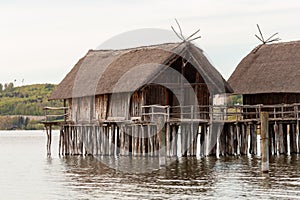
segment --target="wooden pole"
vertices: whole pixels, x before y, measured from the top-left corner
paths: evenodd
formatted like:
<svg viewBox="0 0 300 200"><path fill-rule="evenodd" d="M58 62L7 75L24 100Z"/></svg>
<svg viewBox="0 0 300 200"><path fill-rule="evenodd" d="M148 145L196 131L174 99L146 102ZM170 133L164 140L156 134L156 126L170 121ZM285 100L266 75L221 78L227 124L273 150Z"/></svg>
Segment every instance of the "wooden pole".
<svg viewBox="0 0 300 200"><path fill-rule="evenodd" d="M47 156L50 156L49 147L49 132L48 127L49 126L45 125L47 137Z"/></svg>
<svg viewBox="0 0 300 200"><path fill-rule="evenodd" d="M275 122L274 126L275 140L275 151L276 155L279 155L279 125L278 127L277 122Z"/></svg>
<svg viewBox="0 0 300 200"><path fill-rule="evenodd" d="M58 150L59 154L60 156L62 151L61 150L62 144L63 130L63 126L61 126L60 129L59 142L59 152Z"/></svg>
<svg viewBox="0 0 300 200"><path fill-rule="evenodd" d="M261 112L261 131L262 149L262 169L261 169L263 173L268 173L269 171L269 129L268 131L269 126L268 122L269 114L266 112Z"/></svg>
<svg viewBox="0 0 300 200"><path fill-rule="evenodd" d="M281 122L279 125L279 153L282 154L285 152L284 149L284 142L283 139L284 141L283 132L283 125Z"/></svg>
<svg viewBox="0 0 300 200"><path fill-rule="evenodd" d="M159 165L161 166L165 166L166 164L166 156L165 147L166 149L165 133L163 129L164 125L164 121L163 118L159 117L158 120L157 127L159 143Z"/></svg>

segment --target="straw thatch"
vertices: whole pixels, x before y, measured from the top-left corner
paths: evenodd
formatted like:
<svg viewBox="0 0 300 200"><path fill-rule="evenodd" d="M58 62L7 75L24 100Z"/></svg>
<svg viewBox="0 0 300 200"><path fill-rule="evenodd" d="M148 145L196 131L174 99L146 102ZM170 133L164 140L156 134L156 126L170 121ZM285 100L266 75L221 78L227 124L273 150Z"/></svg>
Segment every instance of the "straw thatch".
<svg viewBox="0 0 300 200"><path fill-rule="evenodd" d="M165 44L119 50L90 50L74 67L57 87L50 97L50 99L65 99L77 97L90 96L102 94L118 93L123 92L132 92L144 85L171 64L176 58L189 56L186 59L190 61L200 72L207 84L213 87L212 92L219 93L229 92L233 91L220 74L209 62L203 54L202 50L189 43L173 43L169 44Z"/></svg>
<svg viewBox="0 0 300 200"><path fill-rule="evenodd" d="M241 61L231 76L228 81L236 94L250 94L273 93L300 93L300 41L292 41L294 42L289 42L261 45L257 47Z"/></svg>

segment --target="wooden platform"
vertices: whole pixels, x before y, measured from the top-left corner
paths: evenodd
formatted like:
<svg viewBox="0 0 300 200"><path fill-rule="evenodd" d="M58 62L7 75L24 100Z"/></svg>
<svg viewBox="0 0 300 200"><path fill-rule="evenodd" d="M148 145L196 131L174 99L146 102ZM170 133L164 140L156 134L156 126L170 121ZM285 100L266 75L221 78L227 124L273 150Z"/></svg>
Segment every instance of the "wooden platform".
<svg viewBox="0 0 300 200"><path fill-rule="evenodd" d="M277 105L233 106L229 107L221 106L203 106L199 107L191 106L180 107L181 113L170 113L170 107L164 106L152 105L156 108L159 108L159 112L154 112L150 104L147 108L148 112L143 111L140 117L123 120L111 118L107 120L97 121L98 120L74 122L68 121L68 111L62 115L65 119L61 121L52 121L46 120L42 122L45 126L47 134L47 153L51 156L51 138L52 126L60 126L59 154L64 155L79 155L88 154L92 155L137 156L158 156L163 148L168 156L208 156L212 155L219 156L234 155L257 154L257 146L259 142L256 137L260 134L260 118L261 112L268 112L269 117L270 143L269 141L270 154L281 154L300 153L299 118L300 104L295 104L287 105Z"/></svg>

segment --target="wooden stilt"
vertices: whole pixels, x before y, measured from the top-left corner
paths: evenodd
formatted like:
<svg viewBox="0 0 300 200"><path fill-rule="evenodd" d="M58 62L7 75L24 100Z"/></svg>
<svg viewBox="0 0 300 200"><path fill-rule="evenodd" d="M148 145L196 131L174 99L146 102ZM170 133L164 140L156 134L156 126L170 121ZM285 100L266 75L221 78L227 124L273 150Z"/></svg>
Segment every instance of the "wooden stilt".
<svg viewBox="0 0 300 200"><path fill-rule="evenodd" d="M230 127L230 155L234 155L234 128L231 124Z"/></svg>
<svg viewBox="0 0 300 200"><path fill-rule="evenodd" d="M262 169L261 169L263 173L268 173L269 171L269 129L268 131L269 126L268 122L269 114L266 112L262 112L261 115L261 130L262 148Z"/></svg>
<svg viewBox="0 0 300 200"><path fill-rule="evenodd" d="M296 133L296 124L290 124L291 130L290 130L291 146L291 153L293 154L297 153L297 148Z"/></svg>
<svg viewBox="0 0 300 200"><path fill-rule="evenodd" d="M145 156L146 154L146 141L145 130L145 126L141 125L140 129L141 127L141 139L142 143L141 141L142 149L142 156Z"/></svg>
<svg viewBox="0 0 300 200"><path fill-rule="evenodd" d="M207 124L204 124L203 127L203 148L204 156L208 156L209 153L208 150L209 152L208 147L209 149L208 142L209 132L207 130L207 126L208 128Z"/></svg>
<svg viewBox="0 0 300 200"><path fill-rule="evenodd" d="M248 138L247 129L247 125L243 124L242 127L243 141L244 142L242 142L244 146L243 147L243 155L247 155L248 153Z"/></svg>
<svg viewBox="0 0 300 200"><path fill-rule="evenodd" d="M290 155L291 153L291 139L290 135L292 135L290 133L291 129L290 124L286 124L288 125L285 127L287 127L286 138L286 143L287 141L286 145L286 149L287 155Z"/></svg>
<svg viewBox="0 0 300 200"><path fill-rule="evenodd" d="M242 154L240 153L241 151L241 132L239 124L237 122L236 127L236 135L237 145L236 154L238 155Z"/></svg>
<svg viewBox="0 0 300 200"><path fill-rule="evenodd" d="M166 142L165 146L166 152L166 156L170 156L170 149L171 151L170 144L170 125L168 121L165 125L165 131L166 129L165 134L166 141L165 144Z"/></svg>
<svg viewBox="0 0 300 200"><path fill-rule="evenodd" d="M283 139L284 141L283 130L283 125L281 122L279 125L279 153L281 154L285 153L284 146L284 142Z"/></svg>
<svg viewBox="0 0 300 200"><path fill-rule="evenodd" d="M62 139L63 135L63 126L60 127L59 142L59 152L58 150L59 154L59 155L63 155L62 152L62 141L63 137Z"/></svg>
<svg viewBox="0 0 300 200"><path fill-rule="evenodd" d="M166 164L166 154L165 147L166 149L165 130L163 129L164 125L164 121L163 118L159 118L158 121L157 127L159 144L159 162L160 166L165 166Z"/></svg>
<svg viewBox="0 0 300 200"><path fill-rule="evenodd" d="M52 127L50 124L49 126L45 126L46 130L47 138L47 156L50 157L51 155L51 147L52 133Z"/></svg>

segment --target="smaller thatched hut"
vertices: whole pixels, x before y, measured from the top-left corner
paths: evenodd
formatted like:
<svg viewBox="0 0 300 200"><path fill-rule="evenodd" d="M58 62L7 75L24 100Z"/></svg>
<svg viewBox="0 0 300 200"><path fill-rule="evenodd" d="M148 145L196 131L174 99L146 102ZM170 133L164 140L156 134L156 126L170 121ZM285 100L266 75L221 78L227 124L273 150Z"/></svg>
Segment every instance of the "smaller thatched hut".
<svg viewBox="0 0 300 200"><path fill-rule="evenodd" d="M264 44L257 47L253 50L240 62L228 81L236 94L243 94L243 101L244 105L253 105L260 104L269 105L286 103L285 104L299 103L300 101L300 41L294 41L292 42L286 42L271 44Z"/></svg>

